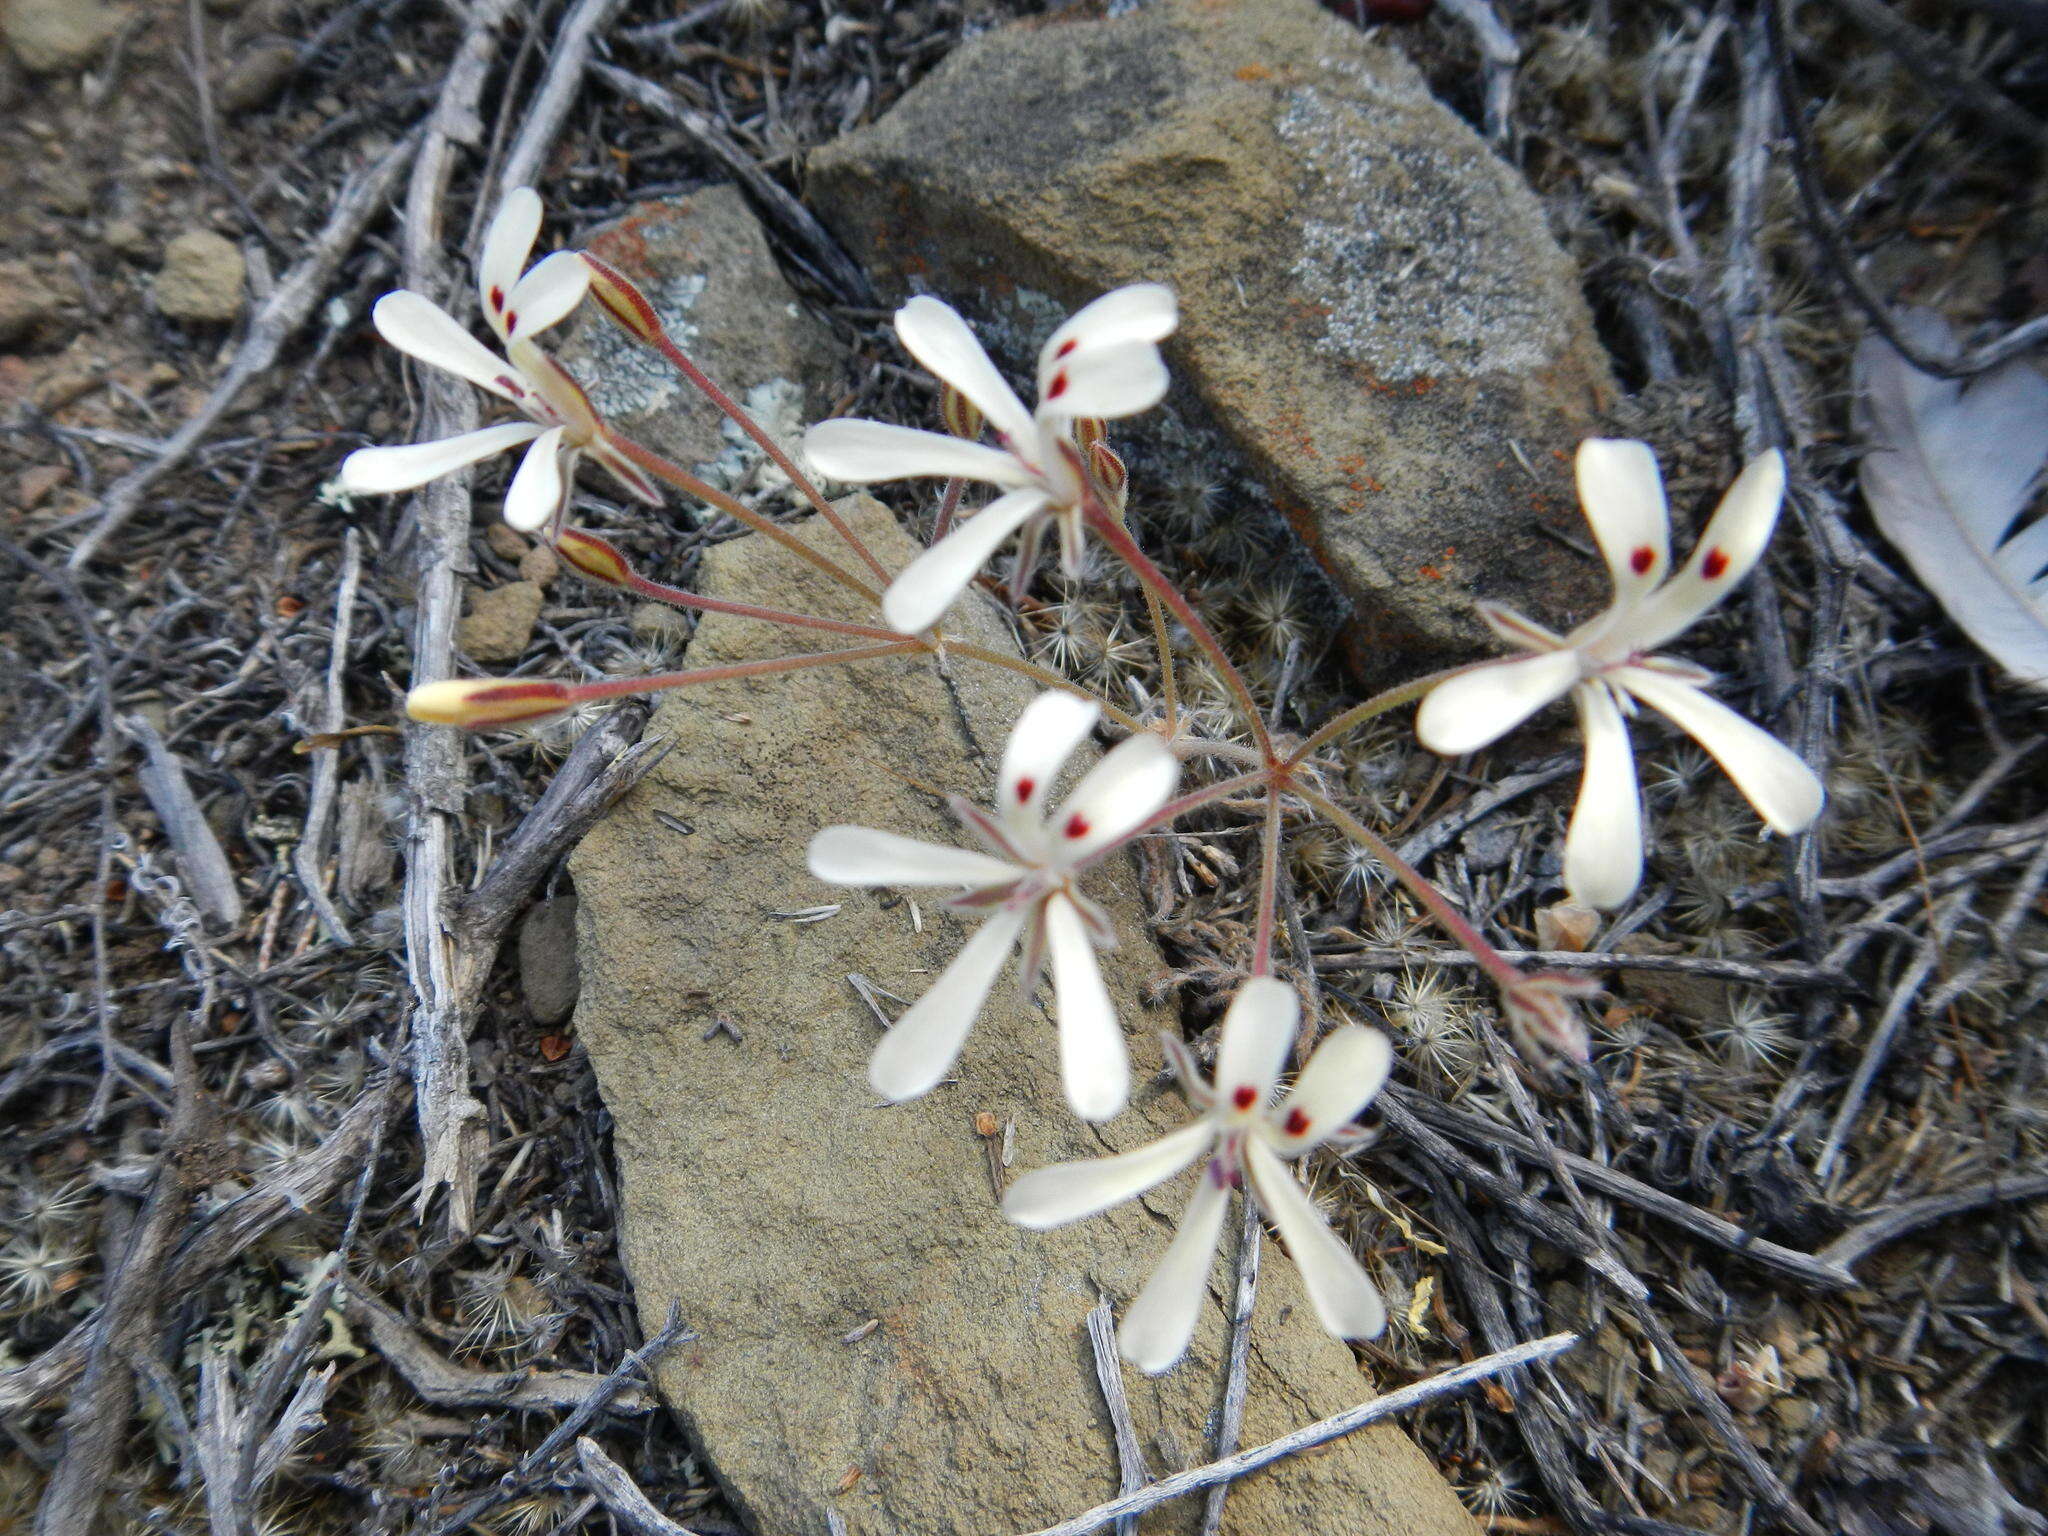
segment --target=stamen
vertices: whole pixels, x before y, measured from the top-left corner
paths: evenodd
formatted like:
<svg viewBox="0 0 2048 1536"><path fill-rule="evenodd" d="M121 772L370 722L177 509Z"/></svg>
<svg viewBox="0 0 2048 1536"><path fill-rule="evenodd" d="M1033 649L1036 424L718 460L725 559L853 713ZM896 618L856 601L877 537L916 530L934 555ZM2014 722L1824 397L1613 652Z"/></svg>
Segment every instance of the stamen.
<svg viewBox="0 0 2048 1536"><path fill-rule="evenodd" d="M1070 839L1078 839L1086 836L1090 830L1090 825L1083 815L1077 812L1069 818L1064 828L1064 835Z"/></svg>
<svg viewBox="0 0 2048 1536"><path fill-rule="evenodd" d="M1632 553L1630 562L1632 570L1638 575L1647 574L1655 563L1656 557L1654 549L1650 546L1638 546Z"/></svg>
<svg viewBox="0 0 2048 1536"><path fill-rule="evenodd" d="M1709 580L1719 579L1728 568L1729 560L1725 552L1718 548L1713 548L1708 551L1702 563L1702 575Z"/></svg>
<svg viewBox="0 0 2048 1536"><path fill-rule="evenodd" d="M1232 1102L1239 1111L1249 1110L1256 1103L1258 1096L1257 1091L1252 1085L1241 1085L1233 1090Z"/></svg>
<svg viewBox="0 0 2048 1536"><path fill-rule="evenodd" d="M1297 1107L1290 1111L1284 1123L1284 1131L1287 1136L1297 1138L1305 1134L1312 1122L1305 1111Z"/></svg>

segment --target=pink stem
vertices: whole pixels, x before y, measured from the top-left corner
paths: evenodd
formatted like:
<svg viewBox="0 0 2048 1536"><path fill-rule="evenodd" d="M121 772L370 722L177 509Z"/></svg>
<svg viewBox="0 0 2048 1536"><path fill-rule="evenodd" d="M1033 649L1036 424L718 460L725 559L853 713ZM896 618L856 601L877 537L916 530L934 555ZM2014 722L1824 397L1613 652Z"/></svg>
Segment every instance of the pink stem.
<svg viewBox="0 0 2048 1536"><path fill-rule="evenodd" d="M892 577L863 542L829 504L796 465L744 409L707 376L683 353L663 331L654 338L654 345L701 393L738 425L799 490L809 503L837 532L886 587Z"/></svg>
<svg viewBox="0 0 2048 1536"><path fill-rule="evenodd" d="M844 662L852 662L920 651L924 648L919 641L899 639L896 643L852 648L836 651L783 657L647 676L571 685L565 689L565 703L578 703L598 699L642 694L745 677L775 674Z"/></svg>
<svg viewBox="0 0 2048 1536"><path fill-rule="evenodd" d="M936 518L930 544L935 545L941 541L951 529L954 521L966 482L955 476L947 481Z"/></svg>
<svg viewBox="0 0 2048 1536"><path fill-rule="evenodd" d="M1252 976L1266 976L1272 973L1277 911L1281 841L1281 802L1278 792L1269 786L1264 822L1258 902L1251 967Z"/></svg>
<svg viewBox="0 0 2048 1536"><path fill-rule="evenodd" d="M1475 958L1480 967L1502 988L1514 987L1525 977L1499 953L1429 880L1398 854L1390 844L1322 794L1296 781L1292 790L1325 817L1346 837L1368 849L1428 911L1449 936Z"/></svg>
<svg viewBox="0 0 2048 1536"><path fill-rule="evenodd" d="M679 608L724 614L778 624L786 627L827 631L880 641L897 641L905 638L895 632L878 627L802 614L756 605L714 598L654 581L631 571L623 584L635 594Z"/></svg>
<svg viewBox="0 0 2048 1536"><path fill-rule="evenodd" d="M1088 527L1118 554L1148 588L1155 592L1211 659L1249 721L1263 757L1272 760L1271 736L1251 691L1222 644L1182 594L1107 510L1091 487L1086 496L1084 514Z"/></svg>

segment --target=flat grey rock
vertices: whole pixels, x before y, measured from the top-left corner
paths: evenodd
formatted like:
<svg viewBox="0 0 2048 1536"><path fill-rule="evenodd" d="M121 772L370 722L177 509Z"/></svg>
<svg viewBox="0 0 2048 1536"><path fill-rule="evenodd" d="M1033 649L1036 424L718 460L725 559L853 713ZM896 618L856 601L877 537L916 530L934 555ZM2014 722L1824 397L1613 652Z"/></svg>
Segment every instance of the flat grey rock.
<svg viewBox="0 0 2048 1536"><path fill-rule="evenodd" d="M666 697L648 729L675 749L575 851L582 992L575 1019L615 1122L626 1261L650 1332L675 1299L700 1338L667 1357L657 1378L742 1515L763 1536L825 1536L832 1509L855 1535L990 1536L1032 1530L1081 1512L1119 1491L1111 1436L1082 1326L1101 1293L1127 1304L1162 1254L1194 1174L1143 1200L1050 1234L1024 1233L1002 1218L978 1114L1014 1131L1016 1167L1134 1147L1187 1119L1179 1095L1145 1087L1161 1065L1155 1032L1173 1016L1142 1005L1144 983L1165 967L1148 938L1132 870L1117 860L1093 877L1123 936L1105 971L1129 1027L1139 1086L1134 1109L1096 1131L1074 1119L1058 1089L1052 1017L1002 981L969 1040L955 1080L907 1106L878 1105L864 1074L879 1028L847 977L913 999L960 947L962 927L925 893L844 892L811 879L802 852L817 826L847 820L939 840L956 835L931 790L985 797L1004 738L1034 686L1014 675L955 661L947 678L919 657L695 689ZM1397 1427L1379 1427L1250 1476L1232 1494L1224 1529L1261 1536L1474 1536L1475 1525L1429 1463ZM1375 1384L1315 1323L1290 1262L1271 1248L1262 1275L1244 1439L1254 1445L1372 1396ZM1158 1380L1129 1377L1137 1428L1158 1473L1207 1460L1208 1419L1219 1398L1228 1265L1218 1263L1191 1359ZM711 593L852 618L859 609L788 555L752 536L707 550L702 586ZM691 666L815 649L761 624L708 615L688 652ZM913 551L885 510L868 500L842 504L892 568ZM1008 651L1011 642L994 607L974 595L953 632ZM1147 1519L1146 1532L1195 1531L1201 1502L1188 1499ZM811 923L787 915L834 902L838 913Z"/></svg>

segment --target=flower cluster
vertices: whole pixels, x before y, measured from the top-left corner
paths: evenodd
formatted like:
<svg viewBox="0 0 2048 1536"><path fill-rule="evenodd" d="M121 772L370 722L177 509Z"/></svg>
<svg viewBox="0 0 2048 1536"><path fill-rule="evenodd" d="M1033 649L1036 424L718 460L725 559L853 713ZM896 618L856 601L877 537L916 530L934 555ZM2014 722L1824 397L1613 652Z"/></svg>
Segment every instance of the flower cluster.
<svg viewBox="0 0 2048 1536"><path fill-rule="evenodd" d="M1197 1119L1139 1151L1024 1173L1002 1201L1010 1219L1038 1230L1093 1215L1203 1162L1174 1239L1120 1326L1122 1353L1146 1371L1165 1370L1184 1355L1199 1318L1232 1189L1254 1202L1288 1245L1320 1323L1342 1338L1374 1337L1386 1323L1383 1303L1351 1247L1326 1224L1287 1164L1318 1147L1351 1148L1365 1139L1355 1122L1387 1079L1392 1055L1386 1035L1349 1023L1326 1035L1281 1097L1277 1094L1303 1024L1296 992L1273 974L1286 798L1307 806L1402 885L1498 987L1502 1012L1524 1052L1584 1062L1587 979L1518 970L1394 847L1325 794L1311 757L1321 745L1422 693L1416 729L1425 746L1453 756L1483 748L1548 704L1570 696L1585 731L1585 776L1566 836L1562 878L1573 903L1613 909L1638 887L1644 859L1640 798L1625 720L1645 703L1698 739L1779 833L1805 829L1822 806L1820 782L1793 752L1707 695L1708 673L1660 651L1736 587L1761 557L1783 500L1784 462L1773 452L1744 469L1683 565L1673 572L1668 513L1654 458L1643 443L1588 441L1576 461L1581 500L1615 584L1610 608L1562 636L1504 607L1485 610L1493 630L1524 653L1363 702L1294 747L1276 741L1240 671L1199 613L1139 548L1122 519L1127 475L1102 425L1156 406L1169 386L1160 346L1179 323L1173 293L1149 282L1106 293L1056 328L1037 356L1035 406L1028 409L955 311L933 297L912 298L894 317L902 347L941 381L946 434L843 418L812 427L804 450L822 473L855 484L930 476L949 481L936 542L892 575L754 423L685 358L631 282L596 259L565 251L523 270L542 223L539 200L522 189L496 214L480 265L477 297L503 358L417 293L388 294L374 310L379 333L410 356L475 383L526 417L438 443L360 449L342 467L345 490L401 491L515 445L527 450L505 497L506 520L551 542L567 565L592 581L648 599L839 635L850 646L651 677L580 684L539 678L429 681L407 703L415 719L475 728L540 719L600 697L888 657L947 653L936 626L1004 544L1018 537L1013 592L1029 585L1044 536L1056 529L1067 574L1080 575L1086 538L1097 537L1145 588L1163 682L1164 710L1133 716L1031 663L956 643L953 651L1047 684L1014 724L988 810L955 795L950 809L977 847L946 846L860 825L828 825L809 841L807 863L816 878L848 887L934 887L979 927L874 1050L869 1081L894 1103L926 1095L950 1073L1013 951L1026 997L1050 971L1064 1094L1081 1119L1101 1123L1127 1107L1132 1079L1123 1026L1096 959L1117 937L1107 911L1080 888L1091 869L1136 838L1231 795L1262 796L1267 814L1247 975L1224 1013L1213 1085L1173 1034L1165 1048ZM613 431L536 339L590 294L630 335L664 355L762 445L852 551L846 566ZM792 613L688 592L641 577L614 545L565 523L579 457L588 454L643 500L658 498L652 477L704 498L876 605L875 622ZM1248 742L1191 737L1175 710L1173 620L1221 678ZM1056 799L1062 773L1106 722L1123 734ZM963 483L995 486L996 499L952 523ZM1183 787L1184 763L1207 757L1235 771Z"/></svg>
<svg viewBox="0 0 2048 1536"><path fill-rule="evenodd" d="M1434 687L1417 712L1417 736L1434 751L1457 756L1487 746L1546 705L1569 694L1577 708L1586 746L1585 772L1565 845L1564 878L1569 899L1602 910L1620 905L1639 885L1644 857L1640 796L1624 715L1647 703L1691 735L1720 763L1774 832L1797 833L1812 823L1824 800L1820 780L1794 752L1705 693L1712 674L1655 651L1689 627L1738 585L1762 555L1778 516L1784 485L1783 458L1774 450L1750 464L1729 489L1683 568L1671 575L1669 516L1659 471L1648 447L1640 442L1595 439L1581 444L1575 465L1582 504L1612 578L1615 598L1607 610L1563 637L1504 606L1486 605L1481 611L1496 634L1531 655L1479 665Z"/></svg>

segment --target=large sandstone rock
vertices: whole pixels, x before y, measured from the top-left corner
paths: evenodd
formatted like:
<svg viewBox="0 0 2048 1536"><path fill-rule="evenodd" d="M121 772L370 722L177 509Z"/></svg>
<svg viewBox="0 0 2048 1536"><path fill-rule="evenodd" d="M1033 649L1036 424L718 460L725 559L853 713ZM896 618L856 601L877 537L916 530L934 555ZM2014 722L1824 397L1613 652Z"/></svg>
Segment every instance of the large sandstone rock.
<svg viewBox="0 0 2048 1536"><path fill-rule="evenodd" d="M102 0L0 0L0 33L26 70L40 74L67 73L90 65L126 19L127 11Z"/></svg>
<svg viewBox="0 0 2048 1536"><path fill-rule="evenodd" d="M809 421L824 413L835 367L829 332L803 307L777 267L766 237L738 189L719 184L678 198L642 204L584 244L643 289L674 341L713 381L737 400L786 449L793 449ZM586 385L600 412L629 435L687 467L708 466L707 477L730 486L760 471L762 456L719 411L660 357L624 335L591 304L563 348L563 359Z"/></svg>
<svg viewBox="0 0 2048 1536"><path fill-rule="evenodd" d="M1490 596L1557 617L1602 601L1594 566L1543 530L1582 540L1566 451L1592 428L1611 379L1573 275L1528 188L1428 92L1410 64L1306 0L1164 0L1114 20L1018 24L965 45L874 126L811 157L809 195L847 244L897 287L937 292L1012 335L1011 360L1023 363L1057 312L1115 284L1158 278L1179 291L1185 319L1169 358L1188 389L1175 402L1194 423L1208 416L1247 457L1280 510L1355 604L1354 659L1372 670L1413 671L1413 653L1460 654L1484 642L1471 599ZM1183 436L1171 420L1155 436Z"/></svg>
<svg viewBox="0 0 2048 1536"><path fill-rule="evenodd" d="M863 1070L878 1031L848 974L910 999L959 948L962 928L930 899L828 889L806 875L802 848L816 826L843 819L940 839L956 835L927 788L984 796L1007 728L1031 692L1016 676L955 663L950 679L907 659L692 690L666 699L649 729L676 749L573 855L583 987L576 1019L615 1122L627 1262L650 1330L675 1298L701 1338L667 1358L658 1379L752 1528L768 1536L824 1536L833 1509L857 1536L992 1536L1042 1527L1116 1493L1115 1458L1082 1327L1100 1292L1126 1304L1161 1254L1192 1174L1143 1202L1049 1235L1020 1232L1001 1218L977 1113L1014 1127L1017 1168L1136 1145L1185 1120L1179 1097L1139 1088L1140 1106L1096 1133L1076 1121L1060 1098L1048 1012L1000 987L967 1045L958 1080L905 1107L877 1105ZM1475 1536L1472 1522L1413 1443L1389 1427L1277 1465L1238 1485L1225 1529L1262 1536ZM1245 1439L1254 1444L1371 1395L1374 1383L1314 1324L1290 1262L1274 1254L1262 1271ZM1163 1379L1131 1378L1134 1414L1156 1472L1203 1459L1224 1331L1220 1266L1192 1359ZM773 547L750 537L706 552L705 589L781 606L857 616L842 595ZM1096 877L1124 935L1107 973L1131 1027L1141 1086L1161 1066L1154 1031L1171 1017L1140 1007L1141 983L1163 964L1146 937L1131 871L1119 864ZM793 649L766 625L709 616L690 646L692 666ZM843 504L888 563L901 564L911 547L876 502ZM956 630L992 647L1010 644L991 606L972 597ZM1147 1522L1146 1531L1193 1531L1200 1501L1186 1501ZM844 905L825 921L794 922L788 914L828 901Z"/></svg>

